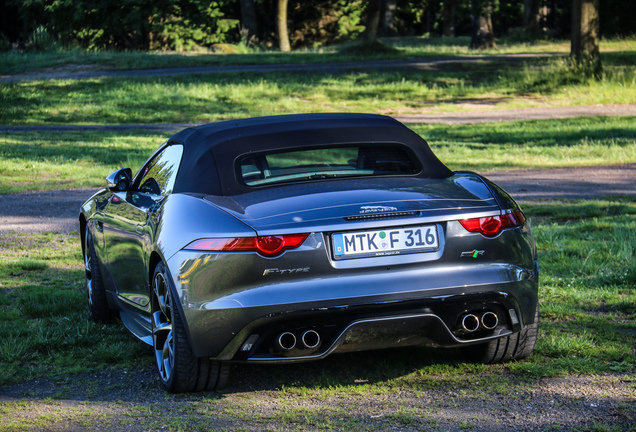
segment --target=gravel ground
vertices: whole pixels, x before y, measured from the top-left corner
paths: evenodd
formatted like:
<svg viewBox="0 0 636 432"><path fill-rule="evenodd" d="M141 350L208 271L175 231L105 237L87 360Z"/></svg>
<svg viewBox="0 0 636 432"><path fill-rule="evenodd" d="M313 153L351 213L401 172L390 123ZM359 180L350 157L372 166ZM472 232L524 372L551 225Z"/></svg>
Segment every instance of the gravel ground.
<svg viewBox="0 0 636 432"><path fill-rule="evenodd" d="M29 403L24 409L7 411L6 422L30 419L36 427L26 430L74 431L97 430L131 431L176 430L175 423L182 425L182 430L239 430L251 431L274 430L292 431L299 430L349 429L379 431L414 431L429 430L452 431L522 431L569 430L633 431L636 426L636 383L633 376L615 375L556 378L545 378L529 381L507 374L501 375L501 384L493 385L492 377L476 375L459 383L440 380L440 384L425 379L417 390L408 385L402 390L398 377L394 392L375 392L370 388L331 394L327 391L313 390L308 378L300 380L308 389L305 394L284 393L280 382L263 375L264 367L236 366L233 372L231 385L221 393L207 393L191 395L170 395L161 390L153 370L102 373L68 378L64 381L48 379L27 382L0 390L0 404ZM281 381L291 382L298 371L292 365L289 369L290 377ZM42 427L43 417L55 420L50 427ZM347 357L335 356L329 362L347 361ZM98 411L103 420L95 418Z"/></svg>

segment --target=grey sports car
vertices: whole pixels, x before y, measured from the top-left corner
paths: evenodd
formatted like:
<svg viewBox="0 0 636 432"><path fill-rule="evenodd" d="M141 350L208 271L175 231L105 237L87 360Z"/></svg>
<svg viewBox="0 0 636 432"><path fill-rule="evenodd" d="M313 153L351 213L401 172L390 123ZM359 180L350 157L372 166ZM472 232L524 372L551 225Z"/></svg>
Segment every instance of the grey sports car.
<svg viewBox="0 0 636 432"><path fill-rule="evenodd" d="M135 336L153 346L162 385L170 392L212 390L226 383L229 363L280 363L323 359L332 353L416 345L462 348L456 351L472 361L498 362L527 357L533 351L538 329L538 264L534 240L526 218L515 201L498 186L474 172L453 172L437 159L423 138L395 120L384 116L353 114L306 114L227 121L184 129L165 142L134 175L128 167L107 176L107 186L83 204L79 217L91 320L106 322L116 313Z"/></svg>

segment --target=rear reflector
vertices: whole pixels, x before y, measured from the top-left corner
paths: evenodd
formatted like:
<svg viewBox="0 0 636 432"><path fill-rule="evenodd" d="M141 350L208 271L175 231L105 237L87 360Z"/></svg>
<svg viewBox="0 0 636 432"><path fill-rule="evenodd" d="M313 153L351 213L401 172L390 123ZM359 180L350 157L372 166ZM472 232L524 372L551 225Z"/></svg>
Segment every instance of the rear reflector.
<svg viewBox="0 0 636 432"><path fill-rule="evenodd" d="M303 234L296 234L272 236L243 237L235 238L216 238L200 239L192 242L183 249L187 250L210 251L235 252L256 252L267 257L272 257L280 255L286 250L298 248L307 238L310 234L307 233Z"/></svg>
<svg viewBox="0 0 636 432"><path fill-rule="evenodd" d="M526 219L522 211L518 211L514 213L488 217L462 220L459 221L466 230L470 232L478 232L487 237L495 237L504 229L516 227L522 225Z"/></svg>

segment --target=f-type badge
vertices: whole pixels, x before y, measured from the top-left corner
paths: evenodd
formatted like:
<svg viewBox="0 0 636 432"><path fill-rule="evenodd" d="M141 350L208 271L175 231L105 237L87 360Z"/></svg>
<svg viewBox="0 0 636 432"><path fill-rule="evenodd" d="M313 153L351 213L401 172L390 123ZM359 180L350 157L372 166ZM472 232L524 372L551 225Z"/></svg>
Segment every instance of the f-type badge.
<svg viewBox="0 0 636 432"><path fill-rule="evenodd" d="M472 258L476 258L480 256L483 256L485 252L484 250L475 250L471 251L466 251L461 253L460 256L460 257L464 258L468 258L468 257Z"/></svg>

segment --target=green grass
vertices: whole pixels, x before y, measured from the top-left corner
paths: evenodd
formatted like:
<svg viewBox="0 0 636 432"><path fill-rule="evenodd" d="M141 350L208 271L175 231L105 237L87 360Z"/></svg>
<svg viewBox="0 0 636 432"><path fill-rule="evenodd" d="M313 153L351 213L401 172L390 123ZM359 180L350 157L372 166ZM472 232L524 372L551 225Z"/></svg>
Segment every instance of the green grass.
<svg viewBox="0 0 636 432"><path fill-rule="evenodd" d="M633 117L621 118L602 117L592 119L586 118L452 126L442 125L419 125L411 127L426 139L440 159L454 170L474 170L480 172L520 168L539 169L550 167L568 167L628 163L636 162L636 130ZM103 187L106 175L118 168L126 166L136 170L156 148L173 133L127 132L35 132L0 133L0 193L11 193L35 190L48 190L74 188Z"/></svg>
<svg viewBox="0 0 636 432"><path fill-rule="evenodd" d="M453 126L427 125L412 125L411 128L427 140L438 157L453 170L471 170L479 172L514 169L536 169L619 164L636 162L636 129L633 117L615 118L602 117L514 122L506 122Z"/></svg>
<svg viewBox="0 0 636 432"><path fill-rule="evenodd" d="M636 203L632 200L618 201L589 201L556 203L526 206L526 213L532 221L538 248L541 272L541 333L533 362L513 364L510 370L541 376L555 376L576 373L598 373L600 366L605 372L634 370L636 357L633 348L636 344Z"/></svg>
<svg viewBox="0 0 636 432"><path fill-rule="evenodd" d="M15 74L49 69L88 70L92 68L111 70L124 70L186 66L293 63L337 62L375 58L400 58L448 55L472 55L476 53L468 48L470 41L469 37L445 38L402 37L382 39L385 44L396 49L394 53L383 53L375 55L355 55L347 54L347 50L353 43L320 48L300 50L289 53L274 51L245 50L248 52L235 54L213 53L206 51L184 53L168 52L87 52L79 50L65 50L39 53L17 52L0 53L0 74ZM569 55L570 41L539 41L532 43L520 43L502 38L494 49L479 51L479 54L557 53ZM625 51L633 51L636 41L628 39L602 40L601 50L604 54Z"/></svg>
<svg viewBox="0 0 636 432"><path fill-rule="evenodd" d="M600 81L584 78L572 71L566 59L539 59L522 62L489 61L467 64L457 63L417 70L390 71L380 70L340 72L336 74L312 72L299 73L291 72L245 73L137 78L101 78L82 80L46 80L5 83L0 86L0 125L76 124L197 123L253 116L310 112L363 112L387 114L409 114L425 112L448 112L492 108L503 108L636 103L636 51L619 55L608 54L604 78Z"/></svg>
<svg viewBox="0 0 636 432"><path fill-rule="evenodd" d="M0 194L33 190L43 190L94 187L105 186L104 177L118 168L127 166L136 170L169 135L143 132L116 133L110 132L72 132L64 133L28 132L22 133L0 134Z"/></svg>
<svg viewBox="0 0 636 432"><path fill-rule="evenodd" d="M86 318L82 258L78 240L75 235L48 234L36 235L3 234L0 241L0 282L0 331L4 335L0 340L0 362L3 366L0 379L0 384L10 380L78 373L113 366L139 365L134 356L147 355L147 351L126 334L122 325L103 326L88 322Z"/></svg>

